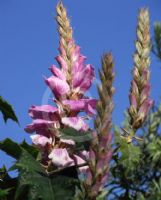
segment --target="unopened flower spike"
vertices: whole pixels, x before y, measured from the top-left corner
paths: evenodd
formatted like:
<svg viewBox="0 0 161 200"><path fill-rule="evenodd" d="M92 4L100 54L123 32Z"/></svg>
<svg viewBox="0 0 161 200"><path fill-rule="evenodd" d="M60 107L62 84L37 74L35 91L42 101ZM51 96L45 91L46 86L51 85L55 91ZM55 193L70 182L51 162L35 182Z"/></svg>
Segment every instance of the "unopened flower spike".
<svg viewBox="0 0 161 200"><path fill-rule="evenodd" d="M128 110L129 118L129 127L131 127L130 133L132 138L139 127L140 128L143 124L153 103L149 96L150 96L150 81L149 83L150 72L149 68L150 62L150 40L149 19L149 14L148 9L141 9L138 18L137 35L137 39L135 43L136 48L136 52L135 52L133 57L134 61L134 68L132 73L133 75L133 79L131 83L131 86L129 98L130 102L130 106Z"/></svg>
<svg viewBox="0 0 161 200"><path fill-rule="evenodd" d="M100 72L101 84L98 88L99 95L100 99L97 104L97 109L98 113L95 122L95 130L96 130L93 134L93 138L90 148L88 164L89 164L89 168L87 172L86 178L81 186L85 189L82 189L82 194L80 193L78 194L76 199L83 199L84 193L85 191L85 199L91 200L95 200L103 190L103 188L108 178L109 170L109 163L112 155L111 142L112 137L111 133L112 121L111 117L113 108L113 103L112 99L114 91L113 84L114 75L113 70L113 59L111 53L103 54L102 61L102 69Z"/></svg>

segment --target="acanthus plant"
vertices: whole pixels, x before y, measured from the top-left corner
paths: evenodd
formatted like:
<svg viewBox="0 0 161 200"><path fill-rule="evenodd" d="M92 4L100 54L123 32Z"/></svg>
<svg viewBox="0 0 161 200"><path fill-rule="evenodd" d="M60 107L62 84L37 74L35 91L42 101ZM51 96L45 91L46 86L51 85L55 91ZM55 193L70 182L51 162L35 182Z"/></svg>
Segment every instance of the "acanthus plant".
<svg viewBox="0 0 161 200"><path fill-rule="evenodd" d="M31 106L29 110L29 115L33 120L32 124L27 125L25 129L31 136L33 147L25 143L18 145L8 140L0 144L0 148L18 160L12 169L18 169L20 174L14 188L10 187L11 194L7 191L7 187L3 187L6 191L6 195L12 196L15 191L15 199L29 199L33 200L40 199L44 200L57 199L63 199L88 200L105 199L107 193L104 187L108 180L110 168L110 162L114 149L112 149L112 113L114 105L113 100L114 89L113 85L114 77L113 67L114 65L112 53L105 53L102 58L102 70L99 71L101 83L98 87L99 99L97 100L86 96L85 93L90 88L95 77L93 65L85 64L86 57L80 54L80 48L75 42L73 38L73 31L68 18L66 10L61 1L57 6L57 15L56 20L58 24L58 30L60 38L59 47L59 55L56 57L59 67L52 65L50 69L52 76L48 78L45 78L45 82L52 92L54 96L52 105ZM152 102L149 97L150 88L149 79L149 62L150 43L148 10L142 9L139 13L137 34L138 38L136 45L137 50L134 56L134 67L130 93L130 107L128 110L129 117L128 128L131 131L127 137L123 137L130 144L135 133L142 125L145 120L151 106ZM87 122L91 117L94 121L94 130L91 129ZM26 166L26 158L33 162L30 166ZM43 184L46 184L46 195L42 189ZM14 148L19 152L13 155L12 148ZM11 149L4 146L8 144L11 145ZM69 168L68 174L63 171ZM22 196L25 192L26 197ZM73 177L68 180L69 176Z"/></svg>
<svg viewBox="0 0 161 200"><path fill-rule="evenodd" d="M33 119L33 123L27 126L25 130L30 133L36 132L36 134L31 136L33 144L37 146L40 150L42 154L42 163L46 168L57 167L59 168L82 164L86 161L83 159L88 157L88 152L84 151L78 153L74 153L75 142L71 139L62 139L61 136L60 130L66 127L71 127L79 131L88 131L89 127L85 121L85 119L92 117L95 113L96 102L97 103L96 99L89 98L85 96L85 93L90 87L94 78L94 69L91 64L85 65L85 56L81 55L79 46L75 44L72 33L72 29L65 9L62 3L57 4L57 15L56 20L58 24L58 28L60 36L60 45L59 49L60 55L57 56L56 59L60 67L60 69L53 64L50 69L53 75L50 77L45 79L46 84L48 85L55 97L52 102L55 103L56 107L49 105L36 106L32 106L29 110L29 114ZM85 112L86 116L79 116L79 112Z"/></svg>

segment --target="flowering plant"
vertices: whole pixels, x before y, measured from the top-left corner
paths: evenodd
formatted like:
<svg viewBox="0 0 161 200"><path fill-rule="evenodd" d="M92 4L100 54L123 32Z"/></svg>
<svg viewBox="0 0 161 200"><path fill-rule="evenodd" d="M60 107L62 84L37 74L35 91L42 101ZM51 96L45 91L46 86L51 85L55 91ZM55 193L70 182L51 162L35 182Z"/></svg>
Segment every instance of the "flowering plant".
<svg viewBox="0 0 161 200"><path fill-rule="evenodd" d="M91 86L95 78L94 67L89 64L85 64L86 57L81 54L80 48L76 43L73 37L73 31L65 7L60 1L56 8L57 14L56 19L58 27L59 37L59 54L56 58L59 67L52 65L50 69L52 76L44 78L45 82L52 92L52 104L41 105L39 106L32 105L29 109L29 116L32 118L33 122L25 127L25 131L29 133L32 141L32 146L25 142L18 144L9 139L0 142L0 149L16 159L16 161L10 170L17 170L19 175L15 178L11 178L4 166L1 170L2 177L0 184L0 197L4 199L27 200L57 200L61 199L66 200L105 200L110 193L111 188L108 189L108 181L112 187L111 178L114 183L117 179L116 175L117 173L115 163L120 167L120 162L124 155L124 160L121 166L125 167L127 160L126 150L130 151L139 156L139 145L135 145L145 139L137 136L137 130L143 126L145 121L154 102L150 98L150 85L149 81L150 75L150 60L149 56L150 50L149 13L147 9L141 9L138 18L137 35L137 39L135 43L136 51L134 54L134 68L132 72L133 77L129 94L130 105L127 111L127 119L124 127L120 129L114 130L112 122L112 113L114 106L113 100L114 90L113 84L115 75L114 70L114 61L111 51L102 55L102 67L99 71L99 75L101 83L98 87L98 99L89 97L85 94ZM3 106L10 110L11 115L4 115L5 121L9 118L18 121L11 107L2 100ZM129 153L130 165L137 160L131 158ZM89 119L94 121L94 128L92 128ZM122 157L118 154L120 150ZM4 110L1 111L5 114Z"/></svg>

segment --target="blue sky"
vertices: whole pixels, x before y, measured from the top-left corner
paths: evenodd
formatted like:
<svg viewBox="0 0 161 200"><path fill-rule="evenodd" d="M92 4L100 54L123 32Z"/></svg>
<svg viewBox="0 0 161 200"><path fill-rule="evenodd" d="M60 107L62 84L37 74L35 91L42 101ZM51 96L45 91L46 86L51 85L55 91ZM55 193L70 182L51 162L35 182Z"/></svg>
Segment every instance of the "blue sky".
<svg viewBox="0 0 161 200"><path fill-rule="evenodd" d="M12 104L18 117L20 122L20 126L9 120L6 126L1 119L0 134L0 140L9 137L18 142L22 141L24 138L29 142L31 142L28 134L24 132L24 128L31 120L27 113L30 105L40 105L47 102L49 96L49 92L43 80L43 76L51 75L48 69L52 64L56 64L54 58L58 53L58 36L56 26L54 19L55 15L55 8L57 1L53 0L0 0L0 94ZM77 43L81 46L83 54L87 56L87 63L91 63L95 67L97 79L98 77L97 71L100 66L100 58L102 54L107 51L112 51L115 59L115 68L116 74L115 85L116 89L115 98L114 122L120 125L124 118L123 114L128 105L128 93L130 85L132 64L133 66L132 56L134 49L135 32L139 8L148 7L150 11L151 23L151 32L155 21L161 21L161 0L126 0L122 1L116 0L63 0L64 3L68 10L68 13L72 21L72 25L74 30L74 37ZM151 71L152 97L158 103L160 96L161 72L161 64L152 54ZM11 163L11 159L0 151L0 166L5 163L8 167ZM96 96L96 80L94 85L88 94L91 96Z"/></svg>

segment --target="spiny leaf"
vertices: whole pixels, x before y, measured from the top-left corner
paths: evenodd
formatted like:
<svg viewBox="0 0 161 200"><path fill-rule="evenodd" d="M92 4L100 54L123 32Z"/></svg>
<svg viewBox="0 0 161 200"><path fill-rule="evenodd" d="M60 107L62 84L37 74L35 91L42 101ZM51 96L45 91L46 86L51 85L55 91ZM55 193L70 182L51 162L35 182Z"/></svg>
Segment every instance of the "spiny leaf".
<svg viewBox="0 0 161 200"><path fill-rule="evenodd" d="M17 143L8 138L2 141L0 141L0 149L6 153L10 156L16 159L20 159L19 158L21 154L23 148L24 149L28 152L34 157L36 158L38 154L38 150L34 147L33 146L26 143L25 140L20 144Z"/></svg>
<svg viewBox="0 0 161 200"><path fill-rule="evenodd" d="M0 110L2 113L4 121L7 122L8 119L11 119L16 122L19 123L18 120L18 119L11 105L5 100L0 96Z"/></svg>
<svg viewBox="0 0 161 200"><path fill-rule="evenodd" d="M68 177L62 176L55 176L49 177L45 171L42 167L26 150L22 150L21 156L20 157L15 165L19 171L20 175L19 176L19 184L16 193L15 199L17 200L21 199L24 195L25 193L26 197L26 200L39 200L37 199L44 200L55 200L59 199L70 200L74 194L74 184L72 184L72 179Z"/></svg>

